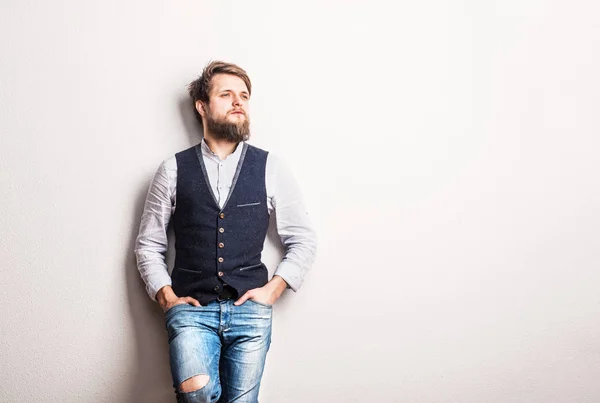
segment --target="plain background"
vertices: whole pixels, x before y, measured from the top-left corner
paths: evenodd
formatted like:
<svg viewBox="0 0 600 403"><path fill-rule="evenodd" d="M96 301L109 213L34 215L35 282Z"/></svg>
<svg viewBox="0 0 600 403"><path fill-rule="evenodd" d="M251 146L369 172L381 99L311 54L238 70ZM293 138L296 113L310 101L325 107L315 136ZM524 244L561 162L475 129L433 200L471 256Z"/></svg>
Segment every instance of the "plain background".
<svg viewBox="0 0 600 403"><path fill-rule="evenodd" d="M1 275L0 402L173 402L163 317L147 296L136 269L132 249L148 184L160 161L200 140L185 89L209 60L225 59L245 67L253 80L252 143L276 153L288 162L301 186L320 241L317 261L298 294L287 293L275 308L273 342L260 394L262 403L352 402L471 403L588 403L600 401L600 158L600 74L600 7L593 1L542 0L426 1L270 1L2 1L0 12L0 263ZM265 259L272 271L281 253L273 237L266 245Z"/></svg>

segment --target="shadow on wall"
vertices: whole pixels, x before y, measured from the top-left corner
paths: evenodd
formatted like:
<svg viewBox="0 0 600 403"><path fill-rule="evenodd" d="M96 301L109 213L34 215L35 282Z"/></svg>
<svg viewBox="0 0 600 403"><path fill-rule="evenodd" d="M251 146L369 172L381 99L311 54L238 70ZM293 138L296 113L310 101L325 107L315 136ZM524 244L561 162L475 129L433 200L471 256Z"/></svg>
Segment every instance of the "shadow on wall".
<svg viewBox="0 0 600 403"><path fill-rule="evenodd" d="M179 109L182 121L188 136L190 146L194 145L200 142L200 141L203 136L203 127L197 119L194 112L194 108L190 97L186 96L179 99Z"/></svg>
<svg viewBox="0 0 600 403"><path fill-rule="evenodd" d="M125 258L124 264L130 312L134 333L135 354L129 373L133 377L129 381L130 389L123 402L134 402L163 403L175 400L169 367L168 343L163 314L159 306L149 298L142 280L137 269L133 248L138 233L139 225L144 203L150 181L146 181L140 189L135 204L134 214L131 220L130 251Z"/></svg>
<svg viewBox="0 0 600 403"><path fill-rule="evenodd" d="M135 359L131 364L132 370L128 373L132 376L128 395L123 397L123 402L136 402L155 403L174 402L175 398L170 371L167 334L164 323L164 316L158 304L150 299L138 271L133 251L146 196L151 181L149 177L140 187L137 196L131 219L131 232L129 242L129 252L124 258L124 265L129 303L130 315L134 329ZM182 97L177 103L190 146L198 143L202 135L202 130L195 117L188 97ZM172 229L169 234L169 247L167 255L167 262L172 268L173 248Z"/></svg>

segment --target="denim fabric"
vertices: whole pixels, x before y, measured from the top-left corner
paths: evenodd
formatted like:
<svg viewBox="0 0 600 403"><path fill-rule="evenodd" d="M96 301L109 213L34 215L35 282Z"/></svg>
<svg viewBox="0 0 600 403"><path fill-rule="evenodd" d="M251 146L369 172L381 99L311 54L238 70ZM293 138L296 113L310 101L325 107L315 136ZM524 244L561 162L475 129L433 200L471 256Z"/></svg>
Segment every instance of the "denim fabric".
<svg viewBox="0 0 600 403"><path fill-rule="evenodd" d="M168 310L165 315L166 323L169 339L170 359L173 384L179 403L217 403L256 403L267 352L269 348L271 339L272 307L250 300L239 306L233 305L233 299L224 301L214 301L205 306L197 307L186 304L177 305ZM184 381L195 376L204 374L210 377L209 383L203 388L189 393L179 392L179 385Z"/></svg>

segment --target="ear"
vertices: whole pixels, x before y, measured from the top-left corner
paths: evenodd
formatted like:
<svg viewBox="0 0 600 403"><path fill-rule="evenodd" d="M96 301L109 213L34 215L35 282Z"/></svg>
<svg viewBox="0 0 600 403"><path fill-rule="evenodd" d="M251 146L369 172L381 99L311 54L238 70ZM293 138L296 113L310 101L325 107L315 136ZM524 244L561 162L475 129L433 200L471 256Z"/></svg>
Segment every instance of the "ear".
<svg viewBox="0 0 600 403"><path fill-rule="evenodd" d="M205 117L206 113L205 107L202 101L198 100L195 104L196 109L201 116L204 117Z"/></svg>

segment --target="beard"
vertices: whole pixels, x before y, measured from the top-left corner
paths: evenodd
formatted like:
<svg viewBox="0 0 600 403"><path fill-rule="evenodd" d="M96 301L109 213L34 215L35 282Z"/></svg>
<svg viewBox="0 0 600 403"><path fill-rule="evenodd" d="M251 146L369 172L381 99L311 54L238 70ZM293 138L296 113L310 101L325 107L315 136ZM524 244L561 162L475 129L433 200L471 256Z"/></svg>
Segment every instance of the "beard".
<svg viewBox="0 0 600 403"><path fill-rule="evenodd" d="M206 119L206 127L215 139L229 141L238 143L242 141L247 141L250 136L250 123L246 114L246 119L238 123L234 123L227 121L227 118L214 118L209 112Z"/></svg>

